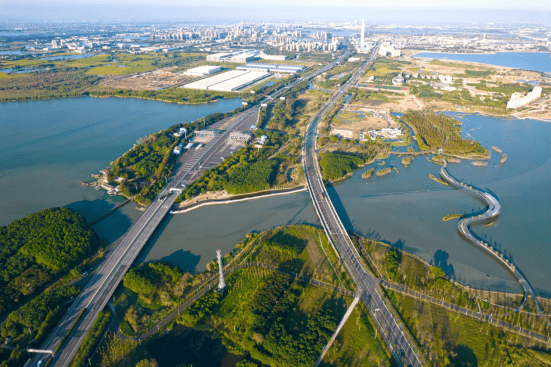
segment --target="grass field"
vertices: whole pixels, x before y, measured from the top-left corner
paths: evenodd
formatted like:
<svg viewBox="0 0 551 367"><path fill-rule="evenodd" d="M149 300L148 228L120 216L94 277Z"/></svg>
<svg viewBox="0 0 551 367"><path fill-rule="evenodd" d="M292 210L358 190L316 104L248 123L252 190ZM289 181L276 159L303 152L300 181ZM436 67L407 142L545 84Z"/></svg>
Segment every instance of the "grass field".
<svg viewBox="0 0 551 367"><path fill-rule="evenodd" d="M365 367L378 366L383 367L396 365L394 361L390 359L385 350L383 342L380 335L376 335L375 329L368 317L365 309L362 303L358 303L321 363L320 367L341 366L353 367L360 366L367 366Z"/></svg>
<svg viewBox="0 0 551 367"><path fill-rule="evenodd" d="M87 71L87 74L96 75L125 75L150 71L157 69L152 66L122 66L122 64L111 64L113 65L95 67Z"/></svg>
<svg viewBox="0 0 551 367"><path fill-rule="evenodd" d="M418 341L423 346L433 365L448 366L501 366L508 365L522 367L551 366L551 354L533 343L531 339L514 334L507 333L495 327L461 315L450 312L440 307L409 297L391 293L391 300L399 311Z"/></svg>

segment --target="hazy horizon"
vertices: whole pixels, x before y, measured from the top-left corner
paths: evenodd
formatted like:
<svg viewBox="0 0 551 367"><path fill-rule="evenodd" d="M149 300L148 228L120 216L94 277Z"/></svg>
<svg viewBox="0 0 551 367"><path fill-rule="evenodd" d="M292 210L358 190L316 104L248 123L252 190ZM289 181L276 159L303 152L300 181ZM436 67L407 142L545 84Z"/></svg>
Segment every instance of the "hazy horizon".
<svg viewBox="0 0 551 367"><path fill-rule="evenodd" d="M272 5L264 6L256 4L248 5L241 2L234 5L220 5L190 6L173 4L162 6L129 2L98 3L92 4L79 2L75 5L64 4L60 2L53 4L43 4L39 1L28 1L21 3L7 1L0 4L1 22L5 24L16 22L71 22L167 22L217 24L215 23L252 22L291 22L326 21L343 22L364 19L369 24L456 25L479 24L534 24L551 25L551 9L547 6L519 9L512 8L492 9L484 6L467 8L453 7L408 6L403 8L398 5L392 5L385 8L362 6L354 6L338 7L329 5L311 6L299 2L295 5L280 6Z"/></svg>

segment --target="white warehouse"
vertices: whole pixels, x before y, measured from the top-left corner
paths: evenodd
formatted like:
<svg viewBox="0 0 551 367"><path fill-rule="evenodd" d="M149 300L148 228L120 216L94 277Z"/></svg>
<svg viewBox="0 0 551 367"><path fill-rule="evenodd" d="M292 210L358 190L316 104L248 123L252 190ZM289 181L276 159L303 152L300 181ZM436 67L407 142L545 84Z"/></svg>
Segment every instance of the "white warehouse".
<svg viewBox="0 0 551 367"><path fill-rule="evenodd" d="M272 74L261 71L232 70L227 72L211 77L187 84L183 88L192 89L212 90L219 91L236 91L240 89L270 76Z"/></svg>
<svg viewBox="0 0 551 367"><path fill-rule="evenodd" d="M221 67L217 66L202 66L194 68L188 70L184 72L184 75L197 76L203 76L213 74L217 72L221 71Z"/></svg>

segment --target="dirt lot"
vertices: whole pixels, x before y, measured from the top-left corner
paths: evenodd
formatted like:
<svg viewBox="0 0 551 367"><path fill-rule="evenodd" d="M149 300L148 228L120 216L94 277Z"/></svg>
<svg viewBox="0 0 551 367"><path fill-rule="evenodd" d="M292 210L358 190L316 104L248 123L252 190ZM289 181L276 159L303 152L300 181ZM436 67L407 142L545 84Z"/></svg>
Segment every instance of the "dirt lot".
<svg viewBox="0 0 551 367"><path fill-rule="evenodd" d="M353 105L337 114L331 123L331 135L334 135L350 139L358 139L360 132L366 132L370 130L378 130L389 127L394 128L399 128L398 123L391 119L387 120L384 116L377 113L373 113L374 108L364 107L360 107L357 105ZM366 101L369 102L381 102L379 101Z"/></svg>
<svg viewBox="0 0 551 367"><path fill-rule="evenodd" d="M195 76L188 76L178 73L173 72L175 67L160 69L150 72L141 73L136 75L124 76L107 76L101 81L101 85L114 88L134 90L153 90L166 88L189 82L199 78Z"/></svg>

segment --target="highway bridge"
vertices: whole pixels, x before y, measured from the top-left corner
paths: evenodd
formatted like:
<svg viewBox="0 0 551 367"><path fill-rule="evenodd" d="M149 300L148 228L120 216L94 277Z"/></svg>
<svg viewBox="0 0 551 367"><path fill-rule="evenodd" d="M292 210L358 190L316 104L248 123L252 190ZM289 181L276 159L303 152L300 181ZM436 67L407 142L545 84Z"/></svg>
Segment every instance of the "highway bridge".
<svg viewBox="0 0 551 367"><path fill-rule="evenodd" d="M412 339L404 330L403 325L397 321L397 316L393 312L391 306L387 305L385 297L381 292L380 279L372 275L365 266L341 221L333 205L323 182L318 162L316 149L318 124L331 109L336 102L356 81L366 68L372 64L377 47L366 62L354 74L328 101L318 112L309 123L305 136L302 153L303 157L303 166L311 198L318 216L326 234L349 273L366 308L368 310L393 354L395 359L400 366L408 366L419 367L427 365Z"/></svg>
<svg viewBox="0 0 551 367"><path fill-rule="evenodd" d="M68 366L83 341L86 334L92 326L98 314L105 306L135 259L174 203L177 196L177 189L193 181L204 168L201 166L212 158L224 146L229 134L233 131L247 130L257 122L260 105L255 105L250 108L231 118L230 122L224 122L224 133L218 135L209 142L200 150L189 152L180 157L176 170L164 189L129 230L118 245L113 250L97 271L93 274L81 293L75 300L40 350L52 351L53 357L46 353L38 353L27 367L35 367L51 358L50 366L61 367ZM272 93L270 99L277 97L288 89L304 80L312 78L328 70L344 59L348 52L348 46L338 59L327 65L287 85ZM269 100L267 95L261 102ZM73 331L67 335L75 323ZM83 316L78 318L83 311Z"/></svg>
<svg viewBox="0 0 551 367"><path fill-rule="evenodd" d="M207 161L224 146L227 138L232 131L247 129L257 122L259 107L255 106L230 119L223 134L218 135L198 151L193 150L180 157L177 170L164 189L126 234L121 241L90 279L84 289L71 306L41 349L55 351L84 308L86 308L85 315L71 334L65 341L63 347L53 356L53 366L67 366L71 360L97 316L98 312L102 310L111 297L123 277L141 250L174 203L183 182L194 175L201 168L201 164ZM34 358L31 365L35 366L43 358L49 356L41 354Z"/></svg>

